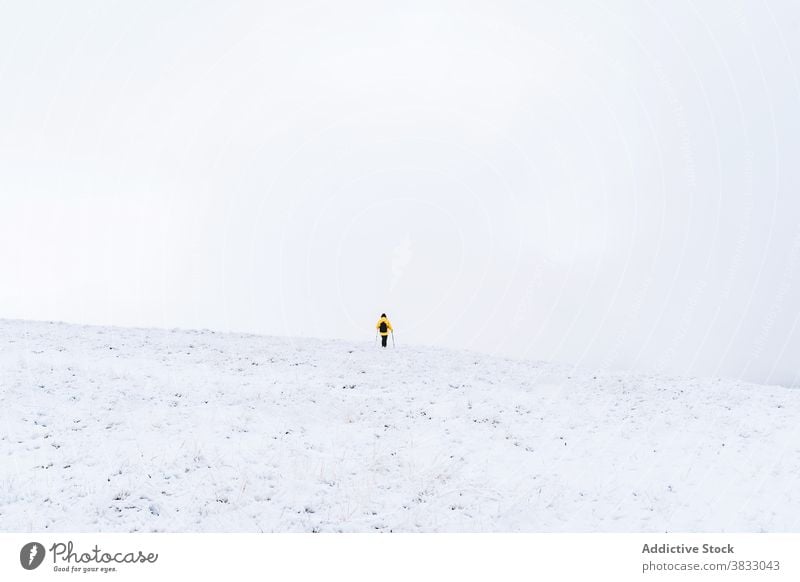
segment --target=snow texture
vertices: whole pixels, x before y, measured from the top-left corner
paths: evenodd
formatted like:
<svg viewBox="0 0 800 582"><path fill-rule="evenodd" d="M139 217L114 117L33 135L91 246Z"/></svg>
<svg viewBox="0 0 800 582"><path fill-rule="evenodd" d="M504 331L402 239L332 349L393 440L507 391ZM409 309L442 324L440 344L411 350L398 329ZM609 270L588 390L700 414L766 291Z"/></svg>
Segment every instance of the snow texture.
<svg viewBox="0 0 800 582"><path fill-rule="evenodd" d="M800 390L730 381L587 372L561 366L400 344L396 349L329 340L275 338L210 332L111 328L0 320L0 531L360 532L625 531L800 531L800 433Z"/></svg>

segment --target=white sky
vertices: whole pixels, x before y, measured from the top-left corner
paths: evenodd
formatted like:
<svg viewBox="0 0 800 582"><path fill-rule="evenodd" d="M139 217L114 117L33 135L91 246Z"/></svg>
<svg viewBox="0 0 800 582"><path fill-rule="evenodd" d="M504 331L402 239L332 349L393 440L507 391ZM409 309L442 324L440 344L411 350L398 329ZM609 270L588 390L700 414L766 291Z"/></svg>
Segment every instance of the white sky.
<svg viewBox="0 0 800 582"><path fill-rule="evenodd" d="M0 2L0 317L63 320L90 323L250 331L269 334L372 339L375 318L385 310L396 325L398 341L450 346L593 366L734 377L788 384L800 383L800 3L790 1L558 2L20 2Z"/></svg>

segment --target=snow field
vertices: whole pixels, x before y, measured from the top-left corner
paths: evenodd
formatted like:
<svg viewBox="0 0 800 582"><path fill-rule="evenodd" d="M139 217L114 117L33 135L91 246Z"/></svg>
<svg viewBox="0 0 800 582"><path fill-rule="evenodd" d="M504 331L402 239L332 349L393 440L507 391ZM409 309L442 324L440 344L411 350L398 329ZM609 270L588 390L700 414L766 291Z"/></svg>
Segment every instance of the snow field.
<svg viewBox="0 0 800 582"><path fill-rule="evenodd" d="M800 390L713 379L668 378L638 374L594 373L545 363L517 361L466 352L408 346L382 350L369 343L278 338L199 331L128 329L0 320L0 531L215 531L219 532L530 531L797 531L800 527Z"/></svg>

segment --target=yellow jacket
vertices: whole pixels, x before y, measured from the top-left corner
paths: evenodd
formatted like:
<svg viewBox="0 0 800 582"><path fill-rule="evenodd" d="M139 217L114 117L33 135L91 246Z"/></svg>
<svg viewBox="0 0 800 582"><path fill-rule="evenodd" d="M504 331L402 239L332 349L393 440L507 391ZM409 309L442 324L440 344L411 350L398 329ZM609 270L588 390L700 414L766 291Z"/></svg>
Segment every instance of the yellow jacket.
<svg viewBox="0 0 800 582"><path fill-rule="evenodd" d="M380 329L381 322L382 323L386 323L387 331L379 333L383 336L384 336L388 335L390 331L394 331L391 324L387 317L381 317L378 321L376 325L376 329Z"/></svg>

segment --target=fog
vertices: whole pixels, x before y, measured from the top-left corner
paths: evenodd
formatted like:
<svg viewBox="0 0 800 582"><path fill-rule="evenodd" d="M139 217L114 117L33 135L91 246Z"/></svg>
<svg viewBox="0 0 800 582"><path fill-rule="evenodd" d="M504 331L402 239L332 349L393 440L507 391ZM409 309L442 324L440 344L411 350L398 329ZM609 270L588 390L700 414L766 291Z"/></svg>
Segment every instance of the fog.
<svg viewBox="0 0 800 582"><path fill-rule="evenodd" d="M703 2L213 2L13 2L0 5L0 317L138 326L197 328L372 341L376 316L386 311L395 325L397 344L428 344L595 367L736 378L789 385L800 383L800 79L800 4L792 1L718 2Z"/></svg>

